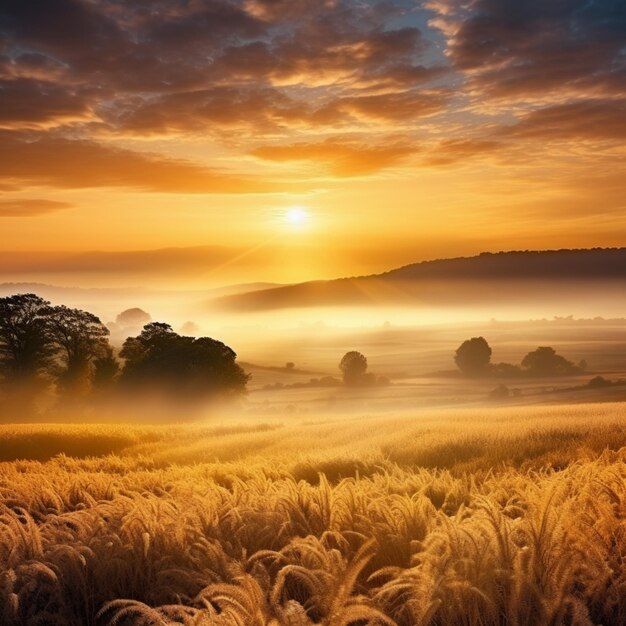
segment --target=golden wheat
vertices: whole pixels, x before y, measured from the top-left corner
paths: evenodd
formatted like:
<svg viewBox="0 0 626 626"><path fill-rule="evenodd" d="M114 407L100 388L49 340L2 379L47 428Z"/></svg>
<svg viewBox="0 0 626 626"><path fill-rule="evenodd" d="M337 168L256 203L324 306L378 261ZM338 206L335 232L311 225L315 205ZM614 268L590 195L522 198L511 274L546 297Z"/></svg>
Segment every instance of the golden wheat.
<svg viewBox="0 0 626 626"><path fill-rule="evenodd" d="M292 422L257 425L153 427L28 425L0 427L3 462L0 466L0 624L108 625L311 626L581 625L626 623L626 441L624 404L588 406L464 411L304 423ZM29 442L35 442L35 460L24 458Z"/></svg>

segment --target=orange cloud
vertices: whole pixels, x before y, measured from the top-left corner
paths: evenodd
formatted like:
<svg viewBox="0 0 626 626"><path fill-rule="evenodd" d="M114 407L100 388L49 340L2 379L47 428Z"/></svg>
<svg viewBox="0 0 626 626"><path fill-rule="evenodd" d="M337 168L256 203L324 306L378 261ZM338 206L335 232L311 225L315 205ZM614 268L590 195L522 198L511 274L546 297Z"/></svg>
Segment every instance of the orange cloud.
<svg viewBox="0 0 626 626"><path fill-rule="evenodd" d="M250 178L243 178L228 173L207 168L192 162L153 154L141 153L84 140L70 140L55 135L22 133L14 131L0 132L0 178L12 182L19 180L24 184L46 185L61 188L120 187L157 192L216 193L230 194L279 192L291 189L290 185L281 184Z"/></svg>
<svg viewBox="0 0 626 626"><path fill-rule="evenodd" d="M281 162L290 161L308 161L315 164L320 165L334 175L340 177L358 176L375 173L386 168L394 166L416 151L416 148L405 143L395 143L383 144L375 146L344 143L336 139L332 139L319 143L308 143L281 145L262 146L253 150L251 154L262 159Z"/></svg>
<svg viewBox="0 0 626 626"><path fill-rule="evenodd" d="M43 215L73 207L71 203L41 199L15 199L13 200L0 200L0 218L7 217L30 217Z"/></svg>
<svg viewBox="0 0 626 626"><path fill-rule="evenodd" d="M186 248L168 248L149 250L103 252L99 251L76 252L32 252L0 251L0 264L3 275L54 274L70 273L151 274L168 274L187 273L200 274L241 254L241 250L220 246L199 246Z"/></svg>

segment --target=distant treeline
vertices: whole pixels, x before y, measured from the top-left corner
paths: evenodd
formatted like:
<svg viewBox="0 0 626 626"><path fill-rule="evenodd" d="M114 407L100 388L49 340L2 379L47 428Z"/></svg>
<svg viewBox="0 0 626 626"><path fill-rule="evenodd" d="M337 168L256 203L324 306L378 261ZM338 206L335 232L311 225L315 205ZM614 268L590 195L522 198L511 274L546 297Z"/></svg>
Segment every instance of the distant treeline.
<svg viewBox="0 0 626 626"><path fill-rule="evenodd" d="M547 346L539 347L535 350L528 353L522 360L520 366L508 363L491 363L492 350L485 338L481 337L474 337L463 342L456 351L454 358L456 365L463 374L470 376L493 376L512 377L521 376L546 377L576 375L584 372L587 367L586 361L582 360L576 364L558 354L554 348Z"/></svg>
<svg viewBox="0 0 626 626"><path fill-rule="evenodd" d="M422 279L527 279L539 280L554 279L599 279L626 278L626 248L594 248L592 249L572 249L533 251L485 252L476 256L434 260L409 265L381 274L387 278L409 280Z"/></svg>

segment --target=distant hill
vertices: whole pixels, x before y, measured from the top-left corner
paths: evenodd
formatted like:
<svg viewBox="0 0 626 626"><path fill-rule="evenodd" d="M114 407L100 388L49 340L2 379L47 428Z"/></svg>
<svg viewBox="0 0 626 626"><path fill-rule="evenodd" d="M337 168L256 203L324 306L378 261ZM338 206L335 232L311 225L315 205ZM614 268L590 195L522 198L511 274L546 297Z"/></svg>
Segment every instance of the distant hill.
<svg viewBox="0 0 626 626"><path fill-rule="evenodd" d="M576 297L577 284L589 293L607 289L607 284L626 282L626 248L590 249L483 253L477 256L434 260L412 264L380 274L324 281L315 281L223 297L214 300L212 306L222 310L247 311L319 306L384 305L444 305L498 301L521 302L533 297L551 298L555 299Z"/></svg>
<svg viewBox="0 0 626 626"><path fill-rule="evenodd" d="M270 289L283 286L277 283L263 282L230 285L209 289L190 289L182 290L154 289L138 287L126 288L91 288L59 286L35 282L5 282L0 284L0 297L20 293L34 293L51 300L60 302L65 298L78 299L88 297L122 298L135 296L149 297L180 296L197 299L211 297L219 297Z"/></svg>
<svg viewBox="0 0 626 626"><path fill-rule="evenodd" d="M407 279L442 278L449 279L460 278L483 279L549 279L568 280L626 278L626 248L615 248L607 249L586 249L535 251L485 252L473 257L464 257L436 260L412 264L378 275L380 277L395 279Z"/></svg>
<svg viewBox="0 0 626 626"><path fill-rule="evenodd" d="M251 293L257 290L266 290L279 285L272 283L251 283L204 289L158 289L146 287L122 288L111 287L93 288L58 286L35 282L0 282L0 297L21 293L34 293L56 304L61 304L90 311L106 322L114 320L121 311L130 308L139 307L147 311L156 319L167 320L185 318L190 321L201 315L206 307L206 302L213 299L243 293ZM120 335L118 339L126 338Z"/></svg>

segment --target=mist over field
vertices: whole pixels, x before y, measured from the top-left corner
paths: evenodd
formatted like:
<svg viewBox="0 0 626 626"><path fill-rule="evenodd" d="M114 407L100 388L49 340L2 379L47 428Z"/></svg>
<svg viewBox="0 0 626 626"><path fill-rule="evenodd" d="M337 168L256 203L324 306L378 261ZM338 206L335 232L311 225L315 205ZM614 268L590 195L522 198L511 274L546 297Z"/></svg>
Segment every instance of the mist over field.
<svg viewBox="0 0 626 626"><path fill-rule="evenodd" d="M207 290L104 289L62 288L40 284L3 284L0 293L36 291L53 302L61 302L95 312L106 327L114 354L148 322L165 322L182 335L215 338L232 348L248 378L245 395L225 410L241 414L284 414L320 412L399 411L425 406L491 405L499 399L491 396L499 386L510 404L548 403L623 398L626 369L626 291L624 287L624 249L501 254L416 264L375 276L284 286L263 283L243 284ZM515 368L530 351L542 346L550 346L571 363L585 363L579 371L530 377ZM491 349L490 362L499 370L468 379L455 364L455 351L470 337L485 337ZM385 384L344 386L339 366L342 355L355 350L366 356L368 373ZM169 420L168 413L155 406L156 398L132 406L126 397L124 412L138 419ZM115 419L120 406L97 402L88 411L90 421ZM588 388L589 381L598 376L617 384ZM209 417L216 409L211 403L198 407L197 415ZM45 418L63 419L63 410Z"/></svg>
<svg viewBox="0 0 626 626"><path fill-rule="evenodd" d="M41 284L4 283L0 295L0 354L2 362L0 445L0 624L139 625L285 626L620 625L626 620L624 569L621 564L626 475L626 328L622 267L602 280L586 275L558 279L442 276L389 283L388 275L291 286L257 283L205 290L65 288Z"/></svg>
<svg viewBox="0 0 626 626"><path fill-rule="evenodd" d="M0 3L0 626L626 626L626 2L619 0L5 0Z"/></svg>

